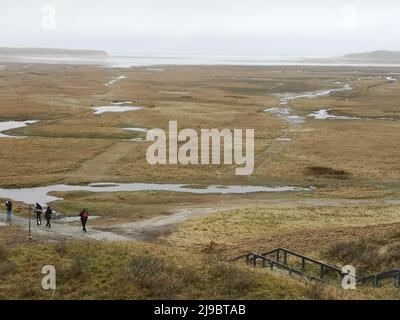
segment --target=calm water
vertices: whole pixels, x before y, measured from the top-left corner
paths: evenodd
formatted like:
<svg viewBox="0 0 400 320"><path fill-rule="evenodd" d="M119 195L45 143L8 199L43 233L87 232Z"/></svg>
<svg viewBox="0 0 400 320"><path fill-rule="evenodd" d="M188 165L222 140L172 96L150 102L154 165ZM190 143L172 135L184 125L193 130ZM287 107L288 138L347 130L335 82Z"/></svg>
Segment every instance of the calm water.
<svg viewBox="0 0 400 320"><path fill-rule="evenodd" d="M125 106L115 105L112 105L108 106L104 106L96 107L92 107L93 110L95 115L99 115L105 113L117 113L133 111L139 110L143 109L143 107L137 106Z"/></svg>
<svg viewBox="0 0 400 320"><path fill-rule="evenodd" d="M32 124L39 122L35 120L30 120L28 121L1 121L0 124L0 138L11 138L9 137L15 138L19 136L14 136L3 134L2 132L9 130L25 127Z"/></svg>
<svg viewBox="0 0 400 320"><path fill-rule="evenodd" d="M141 183L93 183L85 186L67 185L61 184L41 187L12 189L4 189L0 188L0 197L6 199L23 202L27 204L33 204L37 202L44 204L63 199L48 194L54 192L88 191L91 192L127 192L150 191L162 191L179 192L201 194L210 194L214 193L221 194L240 194L260 192L301 192L314 190L313 186L305 188L290 186L275 186L271 187L263 186L222 186L212 185L205 188L192 188L184 184L163 184Z"/></svg>

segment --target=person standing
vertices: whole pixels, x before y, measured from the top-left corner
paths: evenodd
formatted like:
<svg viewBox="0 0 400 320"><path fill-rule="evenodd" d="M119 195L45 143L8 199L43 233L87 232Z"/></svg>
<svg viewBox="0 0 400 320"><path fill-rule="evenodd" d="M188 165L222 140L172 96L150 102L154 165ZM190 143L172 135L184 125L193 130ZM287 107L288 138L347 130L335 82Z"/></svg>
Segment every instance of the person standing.
<svg viewBox="0 0 400 320"><path fill-rule="evenodd" d="M87 221L89 217L89 213L87 209L85 208L81 211L80 215L82 226L84 232L87 232L86 227Z"/></svg>
<svg viewBox="0 0 400 320"><path fill-rule="evenodd" d="M44 215L46 219L47 223L46 224L46 228L51 228L51 224L52 210L50 206L47 206L47 208Z"/></svg>
<svg viewBox="0 0 400 320"><path fill-rule="evenodd" d="M42 206L38 203L36 203L35 208L36 221L38 226L41 225L41 216L43 212L43 210Z"/></svg>
<svg viewBox="0 0 400 320"><path fill-rule="evenodd" d="M11 201L9 200L8 200L5 205L7 210L7 222L10 222L11 220L12 212L12 208L13 206Z"/></svg>

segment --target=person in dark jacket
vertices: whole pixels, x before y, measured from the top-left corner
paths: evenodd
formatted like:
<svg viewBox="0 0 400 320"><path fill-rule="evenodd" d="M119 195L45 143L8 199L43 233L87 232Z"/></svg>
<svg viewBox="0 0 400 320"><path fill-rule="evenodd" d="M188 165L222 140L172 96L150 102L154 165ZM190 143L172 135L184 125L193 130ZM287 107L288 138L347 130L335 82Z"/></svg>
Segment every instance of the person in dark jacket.
<svg viewBox="0 0 400 320"><path fill-rule="evenodd" d="M5 205L7 210L7 221L10 222L11 220L12 210L12 206L13 206L11 201L9 200L8 200Z"/></svg>
<svg viewBox="0 0 400 320"><path fill-rule="evenodd" d="M89 213L87 209L85 208L81 211L80 215L82 226L84 232L87 232L86 227L87 221L89 217Z"/></svg>
<svg viewBox="0 0 400 320"><path fill-rule="evenodd" d="M46 210L44 215L46 219L47 223L46 222L46 227L51 228L51 223L50 223L52 215L52 210L50 206L48 206Z"/></svg>
<svg viewBox="0 0 400 320"><path fill-rule="evenodd" d="M35 208L35 212L37 225L41 225L41 216L43 212L43 210L42 206L38 203L36 203Z"/></svg>

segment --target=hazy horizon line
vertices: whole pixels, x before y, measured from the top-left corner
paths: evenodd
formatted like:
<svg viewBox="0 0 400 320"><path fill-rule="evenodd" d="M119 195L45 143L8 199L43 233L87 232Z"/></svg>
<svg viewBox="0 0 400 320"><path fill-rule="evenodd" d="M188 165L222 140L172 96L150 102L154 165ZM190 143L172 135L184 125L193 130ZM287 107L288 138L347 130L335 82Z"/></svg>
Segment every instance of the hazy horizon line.
<svg viewBox="0 0 400 320"><path fill-rule="evenodd" d="M333 54L329 55L323 54L305 54L301 55L279 54L261 54L257 53L253 54L232 54L210 53L201 53L177 52L173 53L159 52L144 52L127 50L125 51L101 49L101 48L96 49L83 47L70 47L48 46L24 46L4 45L0 45L0 48L23 49L42 49L44 50L49 49L79 51L99 51L107 53L111 57L162 57L166 58L171 57L171 58L184 57L200 57L204 58L208 57L217 58L219 57L224 58L245 58L249 57L254 58L267 58L271 59L276 58L297 59L304 58L337 58L349 54L365 53L379 51L400 52L399 50L381 49L373 49L355 52L355 51L342 52L341 54Z"/></svg>

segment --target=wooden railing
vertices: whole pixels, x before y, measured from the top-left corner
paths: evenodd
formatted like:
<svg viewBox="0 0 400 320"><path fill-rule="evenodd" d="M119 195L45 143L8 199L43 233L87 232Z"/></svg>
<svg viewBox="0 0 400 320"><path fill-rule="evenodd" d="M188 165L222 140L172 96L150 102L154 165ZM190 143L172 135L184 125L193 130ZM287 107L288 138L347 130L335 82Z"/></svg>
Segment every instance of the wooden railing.
<svg viewBox="0 0 400 320"><path fill-rule="evenodd" d="M287 271L289 275L297 275L310 280L314 280L324 282L328 280L329 276L339 276L340 280L348 273L343 273L341 268L317 260L296 252L283 248L277 248L270 251L260 254L253 252L249 252L245 254L238 256L235 260L245 259L246 263L253 266L261 265L263 267L269 267L272 271L276 268ZM363 277L356 277L356 282L362 284L372 283L373 287L378 288L384 280L393 279L393 283L396 288L400 288L400 268L391 270L376 274ZM295 257L297 260L296 267L288 263L289 257ZM318 274L313 274L310 270L309 265L319 270Z"/></svg>

